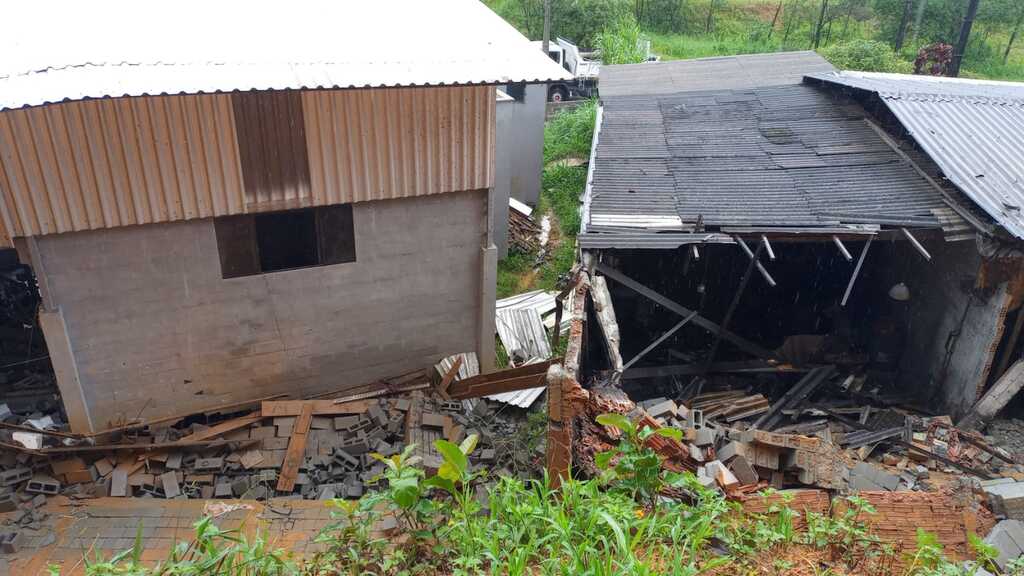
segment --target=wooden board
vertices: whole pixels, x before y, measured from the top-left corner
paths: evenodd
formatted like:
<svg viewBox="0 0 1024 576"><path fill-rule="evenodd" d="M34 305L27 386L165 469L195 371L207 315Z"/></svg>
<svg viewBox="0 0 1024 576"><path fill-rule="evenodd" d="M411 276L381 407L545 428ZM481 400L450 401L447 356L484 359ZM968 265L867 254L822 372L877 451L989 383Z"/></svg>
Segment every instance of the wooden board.
<svg viewBox="0 0 1024 576"><path fill-rule="evenodd" d="M258 422L262 420L261 412L258 411L251 414L230 420L225 421L206 429L181 438L178 442L202 441L245 427Z"/></svg>
<svg viewBox="0 0 1024 576"><path fill-rule="evenodd" d="M548 368L551 364L562 362L560 357L540 363L531 364L515 368L484 374L453 382L447 392L452 399L464 399L543 386L546 386L546 375Z"/></svg>
<svg viewBox="0 0 1024 576"><path fill-rule="evenodd" d="M282 468L279 477L276 489L282 492L290 492L294 489L296 477L304 458L306 444L314 410L314 403L308 402L303 405L294 426Z"/></svg>
<svg viewBox="0 0 1024 576"><path fill-rule="evenodd" d="M450 368L444 376L439 385L439 392L445 399L449 399L448 392L449 387L454 380L462 364L463 356L458 355Z"/></svg>
<svg viewBox="0 0 1024 576"><path fill-rule="evenodd" d="M361 414L367 411L370 403L366 401L356 401L337 404L334 400L326 399L319 400L300 400L266 401L262 403L262 416L266 418L276 417L299 416L303 411L304 406L309 405L312 410L312 415L332 415Z"/></svg>

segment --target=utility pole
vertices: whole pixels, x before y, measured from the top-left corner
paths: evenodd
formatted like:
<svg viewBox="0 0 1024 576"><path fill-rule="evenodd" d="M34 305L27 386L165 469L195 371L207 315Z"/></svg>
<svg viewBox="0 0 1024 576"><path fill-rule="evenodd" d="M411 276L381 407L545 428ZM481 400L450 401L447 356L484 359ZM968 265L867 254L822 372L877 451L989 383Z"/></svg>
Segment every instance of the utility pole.
<svg viewBox="0 0 1024 576"><path fill-rule="evenodd" d="M894 51L898 53L902 51L906 35L907 27L910 21L912 10L913 12L913 0L905 0L902 17L897 32L894 44Z"/></svg>
<svg viewBox="0 0 1024 576"><path fill-rule="evenodd" d="M948 70L948 76L953 77L959 76L962 60L968 44L969 38L973 23L979 8L980 0L970 0L960 31L959 37L956 45L954 49L953 59Z"/></svg>
<svg viewBox="0 0 1024 576"><path fill-rule="evenodd" d="M545 55L549 55L550 31L550 0L544 0L543 9L543 23L542 46L542 50Z"/></svg>

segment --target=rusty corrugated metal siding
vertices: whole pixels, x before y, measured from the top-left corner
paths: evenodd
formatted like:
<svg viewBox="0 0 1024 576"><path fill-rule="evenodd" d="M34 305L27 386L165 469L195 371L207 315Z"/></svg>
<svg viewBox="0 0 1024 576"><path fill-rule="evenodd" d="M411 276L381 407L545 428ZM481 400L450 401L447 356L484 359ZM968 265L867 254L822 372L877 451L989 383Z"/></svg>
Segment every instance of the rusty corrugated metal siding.
<svg viewBox="0 0 1024 576"><path fill-rule="evenodd" d="M255 91L232 93L232 100L247 204L278 203L283 206L308 205L310 197L310 181L301 93L294 91Z"/></svg>
<svg viewBox="0 0 1024 576"><path fill-rule="evenodd" d="M226 95L203 95L86 101L10 111L0 114L0 187L3 191L0 213L3 219L2 243L10 246L10 238L215 216L240 212L243 208L242 182L230 97Z"/></svg>
<svg viewBox="0 0 1024 576"><path fill-rule="evenodd" d="M314 202L318 204L346 203L487 188L493 185L494 124L495 106L492 87L482 86L344 91L310 91L302 94Z"/></svg>
<svg viewBox="0 0 1024 576"><path fill-rule="evenodd" d="M11 246L12 238L293 208L415 196L492 187L493 179L495 107L492 86L301 92L301 111L289 106L281 127L302 118L291 137L304 128L308 159L290 155L291 168L277 166L277 185L250 188L255 162L243 170L231 94L160 96L82 101L0 112L0 246ZM296 176L302 161L308 162L309 184ZM282 135L280 144L295 141Z"/></svg>

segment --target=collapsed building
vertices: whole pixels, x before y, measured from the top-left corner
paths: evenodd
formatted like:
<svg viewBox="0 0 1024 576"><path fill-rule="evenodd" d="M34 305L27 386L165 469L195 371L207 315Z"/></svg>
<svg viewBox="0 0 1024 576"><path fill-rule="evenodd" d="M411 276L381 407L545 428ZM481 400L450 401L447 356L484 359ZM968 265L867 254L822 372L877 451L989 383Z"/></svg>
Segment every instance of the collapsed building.
<svg viewBox="0 0 1024 576"><path fill-rule="evenodd" d="M553 474L572 469L596 472L594 455L616 441L615 435L592 421L601 412L625 412L652 427L671 425L684 431L683 441L652 439L670 469L694 471L701 482L740 499L764 487L824 489L832 494L904 491L957 495L980 511L971 494L982 494L996 514L1019 520L1024 487L1020 451L1004 449L976 430L1006 407L1021 386L1021 227L1024 84L838 72L813 52L803 52L605 67L582 217L579 266L564 294L575 294L563 371L550 374L548 464ZM931 513L944 516L954 509L935 500ZM955 545L966 550L963 529ZM913 525L902 538L912 542Z"/></svg>

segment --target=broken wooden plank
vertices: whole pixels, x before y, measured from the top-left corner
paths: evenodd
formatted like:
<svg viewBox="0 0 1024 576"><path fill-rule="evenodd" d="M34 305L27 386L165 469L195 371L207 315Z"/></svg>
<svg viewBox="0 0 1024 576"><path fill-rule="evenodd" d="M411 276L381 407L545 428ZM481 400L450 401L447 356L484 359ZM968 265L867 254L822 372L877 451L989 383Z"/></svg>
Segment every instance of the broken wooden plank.
<svg viewBox="0 0 1024 576"><path fill-rule="evenodd" d="M206 440L208 441L197 441L184 443L176 442L152 443L148 444L107 444L91 446L76 446L45 448L37 450L30 450L22 448L20 451L42 454L63 454L93 452L124 451L138 451L142 452L158 450L164 450L170 448L210 448L231 445L243 445L250 444L255 441Z"/></svg>
<svg viewBox="0 0 1024 576"><path fill-rule="evenodd" d="M249 426L262 420L261 412L258 411L251 414L222 422L208 428L181 438L178 442L202 441L219 436L223 434Z"/></svg>
<svg viewBox="0 0 1024 576"><path fill-rule="evenodd" d="M681 316L685 317L695 312L683 306L636 281L617 270L603 263L596 263L596 269L604 275L633 290ZM765 359L770 359L774 357L772 352L730 331L724 330L716 323L698 314L693 317L692 323L701 327L713 334L718 334L721 330L723 339L730 342L746 352Z"/></svg>
<svg viewBox="0 0 1024 576"><path fill-rule="evenodd" d="M452 399L464 399L543 386L546 385L544 378L550 365L562 362L560 357L546 361L480 375L453 382L449 388L448 392Z"/></svg>
<svg viewBox="0 0 1024 576"><path fill-rule="evenodd" d="M815 366L794 367L789 365L773 365L760 361L743 361L739 362L717 362L707 368L707 373L803 373L811 371ZM634 367L624 372L622 379L627 380L686 375L695 375L704 372L704 365L697 363L689 363L658 366L647 366L638 368Z"/></svg>
<svg viewBox="0 0 1024 576"><path fill-rule="evenodd" d="M968 415L958 422L958 427L965 428L975 428L990 420L1016 396L1024 385L1024 360L1017 360L992 386L972 408ZM1023 310L1018 314L1024 314Z"/></svg>
<svg viewBox="0 0 1024 576"><path fill-rule="evenodd" d="M290 492L294 489L296 477L304 458L305 448L314 411L314 403L306 402L303 407L295 423L278 480L276 490L283 492Z"/></svg>
<svg viewBox="0 0 1024 576"><path fill-rule="evenodd" d="M522 376L481 384L466 388L460 387L458 391L449 393L452 400L461 400L528 389L541 387L546 385L546 371L538 374Z"/></svg>
<svg viewBox="0 0 1024 576"><path fill-rule="evenodd" d="M366 401L357 401L338 403L334 400L328 399L321 399L317 400L297 400L267 401L263 402L261 410L263 418L299 416L306 405L311 406L312 415L329 415L362 414L368 410L370 403Z"/></svg>
<svg viewBox="0 0 1024 576"><path fill-rule="evenodd" d="M125 431L141 428L157 424L175 422L196 414L209 414L221 412L231 412L236 411L251 405L257 405L262 402L283 397L287 397L287 394L276 394L270 396L228 404L197 411L182 415L163 417L151 420L138 420L88 434L82 435L91 438L95 438L116 432Z"/></svg>
<svg viewBox="0 0 1024 576"><path fill-rule="evenodd" d="M445 399L449 399L448 390L451 384L454 380L462 364L463 359L463 355L459 354L456 358L452 365L442 379L439 385L439 392Z"/></svg>
<svg viewBox="0 0 1024 576"><path fill-rule="evenodd" d="M806 375L786 392L772 407L753 424L751 428L758 428L769 430L778 423L783 415L782 411L793 407L812 393L815 389L836 372L836 367L831 365L816 368Z"/></svg>

